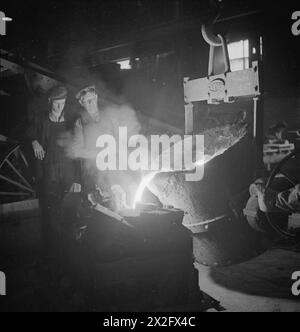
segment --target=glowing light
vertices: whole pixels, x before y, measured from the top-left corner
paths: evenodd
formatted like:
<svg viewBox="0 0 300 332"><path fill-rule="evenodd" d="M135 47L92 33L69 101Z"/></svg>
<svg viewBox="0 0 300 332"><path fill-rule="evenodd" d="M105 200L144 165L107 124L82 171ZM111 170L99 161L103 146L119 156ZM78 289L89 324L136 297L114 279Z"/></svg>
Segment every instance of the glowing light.
<svg viewBox="0 0 300 332"><path fill-rule="evenodd" d="M137 204L141 202L144 191L151 182L155 177L157 174L162 173L173 173L177 172L171 169L169 170L164 170L153 172L144 177L141 182L139 186L135 197L134 202L133 208L135 209ZM212 155L205 155L204 157L204 161L202 158L197 161L190 167L185 170L187 172L193 171L195 168L199 167L203 167L204 165L212 160L217 157L224 154L229 148L230 147L224 147L226 148L221 148ZM242 139L240 138L233 142L232 146L239 142Z"/></svg>
<svg viewBox="0 0 300 332"><path fill-rule="evenodd" d="M141 202L143 194L148 185L150 184L157 174L162 173L167 171L158 171L160 172L155 172L151 173L144 177L139 185L138 189L136 193L133 205L134 210L136 208L137 204ZM194 168L201 166L203 166L208 160L205 161L201 160L194 164L195 167ZM186 170L187 172L193 170L193 168L191 168ZM169 173L173 172L177 172L176 171L172 170L169 170Z"/></svg>
<svg viewBox="0 0 300 332"><path fill-rule="evenodd" d="M141 201L144 191L154 178L159 172L153 172L144 177L141 182L138 188L134 201L133 208L135 209L137 204Z"/></svg>
<svg viewBox="0 0 300 332"><path fill-rule="evenodd" d="M136 209L137 204L141 202L144 191L147 187L150 184L157 174L162 173L167 171L160 171L158 172L154 172L149 174L143 178L138 188L134 201L133 208ZM202 160L202 159L198 161L194 164L194 168L186 169L186 172L192 171L197 167L203 166L204 165L213 159L221 155L228 150L225 148L221 149L212 156L205 156L205 160ZM169 173L175 172L177 171L171 170L170 169Z"/></svg>
<svg viewBox="0 0 300 332"><path fill-rule="evenodd" d="M133 205L134 210L136 208L137 204L141 202L143 194L148 185L150 184L157 174L162 173L167 173L166 169L165 171L153 172L144 177L139 185L138 189L136 193ZM191 171L197 167L205 165L208 162L217 156L221 154L227 150L225 149L212 156L213 157L207 157L207 158L204 162L202 159L198 161L194 164L194 168L192 168L186 169L187 172ZM168 173L176 172L176 171L169 169Z"/></svg>

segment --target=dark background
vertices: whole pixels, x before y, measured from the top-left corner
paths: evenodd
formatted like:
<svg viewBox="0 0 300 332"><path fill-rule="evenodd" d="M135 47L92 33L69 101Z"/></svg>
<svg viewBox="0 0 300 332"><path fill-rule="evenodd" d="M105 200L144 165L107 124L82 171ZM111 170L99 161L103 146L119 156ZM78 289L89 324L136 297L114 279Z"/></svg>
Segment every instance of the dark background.
<svg viewBox="0 0 300 332"><path fill-rule="evenodd" d="M105 0L31 1L21 2L13 0L1 2L1 10L14 20L7 24L7 36L1 38L1 48L8 50L19 56L52 70L72 83L75 77L88 73L93 73L115 93L123 96L136 108L161 120L172 124L180 128L184 127L184 108L182 82L184 77L202 77L207 75L208 47L201 35L200 28L203 22L218 18L214 32L222 32L231 43L248 37L251 46L259 44L259 37L263 37L265 97L265 128L281 120L287 121L291 130L300 126L299 78L300 71L299 49L300 37L292 36L291 29L292 23L291 14L300 8L295 1L273 2L269 1L231 0L216 1L210 0L166 0L162 1L138 0ZM28 92L23 77L0 77L0 83L14 98L1 97L1 122L2 131L6 131L27 114ZM129 57L140 59L132 71L121 71L115 61ZM216 112L227 112L226 105ZM203 106L203 117L207 116L207 109ZM251 55L250 61L258 59L256 55ZM242 109L252 105L241 105Z"/></svg>

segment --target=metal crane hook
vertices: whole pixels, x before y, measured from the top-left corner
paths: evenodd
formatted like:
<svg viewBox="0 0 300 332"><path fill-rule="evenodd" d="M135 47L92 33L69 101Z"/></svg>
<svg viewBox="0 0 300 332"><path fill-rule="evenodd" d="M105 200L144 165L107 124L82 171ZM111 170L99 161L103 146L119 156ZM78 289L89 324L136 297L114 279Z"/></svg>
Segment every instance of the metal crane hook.
<svg viewBox="0 0 300 332"><path fill-rule="evenodd" d="M225 69L224 73L232 72L231 71L230 62L229 57L228 48L226 40L221 34L215 35L212 31L212 26L208 24L203 24L201 28L202 35L204 39L210 46L209 65L208 72L208 76L210 76L214 75L214 60L215 48L217 47L221 47L222 45Z"/></svg>
<svg viewBox="0 0 300 332"><path fill-rule="evenodd" d="M202 35L205 41L211 46L217 47L222 46L222 43L219 37L215 35L212 31L212 24L202 24L201 29Z"/></svg>

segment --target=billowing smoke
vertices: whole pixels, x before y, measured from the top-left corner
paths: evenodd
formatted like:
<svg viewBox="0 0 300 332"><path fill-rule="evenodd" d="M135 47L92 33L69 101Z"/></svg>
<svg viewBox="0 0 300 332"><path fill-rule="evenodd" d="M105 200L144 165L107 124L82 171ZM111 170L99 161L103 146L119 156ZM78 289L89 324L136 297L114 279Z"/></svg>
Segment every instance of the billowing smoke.
<svg viewBox="0 0 300 332"><path fill-rule="evenodd" d="M76 123L72 140L67 148L67 153L71 158L83 160L83 176L90 176L95 179L95 185L97 185L104 191L109 193L114 185L120 185L126 191L128 200L133 197L140 180L139 173L128 170L112 170L98 171L96 164L97 156L101 149L96 147L96 143L100 136L109 135L114 138L116 142L119 142L119 127L127 128L128 137L139 134L142 127L138 118L136 111L128 104L119 100L103 100L100 92L99 99L99 119L92 121L87 112L83 110L80 118ZM119 150L117 146L117 149L110 152L118 160L119 158ZM128 142L123 142L126 146ZM132 203L129 200L128 204Z"/></svg>

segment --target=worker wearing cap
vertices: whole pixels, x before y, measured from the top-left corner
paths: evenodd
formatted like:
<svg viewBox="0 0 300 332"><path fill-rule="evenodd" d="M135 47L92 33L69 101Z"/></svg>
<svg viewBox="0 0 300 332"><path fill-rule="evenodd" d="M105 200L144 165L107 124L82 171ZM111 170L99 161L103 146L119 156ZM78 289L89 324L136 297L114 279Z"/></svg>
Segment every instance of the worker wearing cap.
<svg viewBox="0 0 300 332"><path fill-rule="evenodd" d="M41 116L35 118L29 131L29 135L35 157L37 161L37 179L39 195L43 216L43 227L44 243L51 253L53 249L57 249L62 232L62 203L64 194L74 187L75 182L75 166L74 161L67 157L66 149L71 140L71 135L66 131L65 111L65 107L67 96L67 89L64 87L56 87L49 93L49 109L46 113L41 110Z"/></svg>
<svg viewBox="0 0 300 332"><path fill-rule="evenodd" d="M74 138L72 147L71 156L82 160L82 176L83 192L88 193L94 191L97 185L103 192L108 193L109 191L109 186L104 174L99 172L96 166L96 156L99 151L96 147L96 142L100 134L113 134L112 129L112 124L104 110L104 106L99 99L99 92L94 84L89 84L83 85L77 91L76 98L82 108L81 117L76 121L74 132Z"/></svg>
<svg viewBox="0 0 300 332"><path fill-rule="evenodd" d="M97 167L96 159L100 149L96 145L98 138L102 135L109 135L115 138L118 143L119 139L119 130L122 126L127 128L128 137L138 134L141 127L134 110L126 104L113 101L109 101L104 89L98 90L95 85L90 84L81 88L76 95L77 100L82 107L82 112L80 117L75 126L74 135L74 139L71 154L73 158L77 158L82 160L82 179L83 189L86 194L93 192L97 186L102 192L102 196L107 197L114 197L114 192L113 188L117 185L124 188L133 182L133 178L129 178L130 172L114 170L99 171Z"/></svg>

